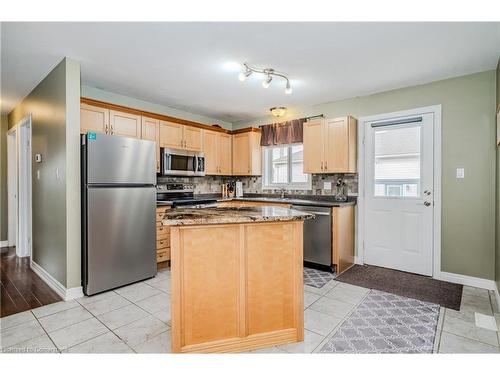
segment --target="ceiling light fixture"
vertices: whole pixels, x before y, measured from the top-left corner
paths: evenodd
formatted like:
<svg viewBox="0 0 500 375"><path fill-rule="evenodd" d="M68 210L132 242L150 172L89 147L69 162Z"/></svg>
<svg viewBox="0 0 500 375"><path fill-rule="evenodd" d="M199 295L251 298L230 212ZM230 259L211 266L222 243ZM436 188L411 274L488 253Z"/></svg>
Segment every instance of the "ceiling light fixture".
<svg viewBox="0 0 500 375"><path fill-rule="evenodd" d="M282 117L286 114L287 108L285 107L272 107L274 108L270 108L270 111L273 116L278 118Z"/></svg>
<svg viewBox="0 0 500 375"><path fill-rule="evenodd" d="M262 69L249 66L247 63L244 63L245 71L240 73L239 73L238 77L240 81L245 81L247 77L248 77L253 73L258 73L263 74L267 76L266 80L262 82L262 88L268 88L274 76L283 78L286 82L285 91L286 94L291 94L292 90L289 79L283 74L276 72L273 68L268 68Z"/></svg>

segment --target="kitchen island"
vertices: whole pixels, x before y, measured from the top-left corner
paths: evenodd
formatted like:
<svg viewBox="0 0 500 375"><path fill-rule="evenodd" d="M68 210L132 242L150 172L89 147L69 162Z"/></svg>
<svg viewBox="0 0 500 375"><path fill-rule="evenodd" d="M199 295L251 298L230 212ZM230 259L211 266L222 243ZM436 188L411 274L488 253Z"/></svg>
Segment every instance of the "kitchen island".
<svg viewBox="0 0 500 375"><path fill-rule="evenodd" d="M173 209L165 213L163 223L171 228L172 351L176 353L231 352L246 351L280 344L303 341L303 221L314 217L314 215L280 207L266 206L262 207L185 209Z"/></svg>

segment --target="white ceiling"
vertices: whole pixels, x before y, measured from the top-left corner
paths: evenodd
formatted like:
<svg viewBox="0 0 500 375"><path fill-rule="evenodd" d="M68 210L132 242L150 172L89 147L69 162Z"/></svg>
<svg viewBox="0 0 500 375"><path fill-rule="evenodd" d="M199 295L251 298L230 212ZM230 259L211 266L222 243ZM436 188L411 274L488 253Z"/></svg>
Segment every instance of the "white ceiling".
<svg viewBox="0 0 500 375"><path fill-rule="evenodd" d="M500 54L500 23L2 23L1 67L3 111L10 111L65 55L81 62L82 83L109 91L231 122L267 115L269 107L311 105L423 83L495 68ZM293 95L284 95L284 82L273 81L269 89L263 89L257 77L243 83L237 79L238 72L228 69L228 62L246 62L259 67L271 67L287 74L292 81Z"/></svg>

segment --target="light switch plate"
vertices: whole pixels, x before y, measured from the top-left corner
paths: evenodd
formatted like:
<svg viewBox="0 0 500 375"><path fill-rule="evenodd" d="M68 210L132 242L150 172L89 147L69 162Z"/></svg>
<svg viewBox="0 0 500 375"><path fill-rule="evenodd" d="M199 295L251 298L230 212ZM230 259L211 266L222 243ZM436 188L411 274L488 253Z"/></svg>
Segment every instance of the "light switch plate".
<svg viewBox="0 0 500 375"><path fill-rule="evenodd" d="M456 171L456 178L459 179L463 179L464 177L464 168L457 168Z"/></svg>
<svg viewBox="0 0 500 375"><path fill-rule="evenodd" d="M323 189L326 190L331 190L332 188L332 182L326 182L325 180Z"/></svg>

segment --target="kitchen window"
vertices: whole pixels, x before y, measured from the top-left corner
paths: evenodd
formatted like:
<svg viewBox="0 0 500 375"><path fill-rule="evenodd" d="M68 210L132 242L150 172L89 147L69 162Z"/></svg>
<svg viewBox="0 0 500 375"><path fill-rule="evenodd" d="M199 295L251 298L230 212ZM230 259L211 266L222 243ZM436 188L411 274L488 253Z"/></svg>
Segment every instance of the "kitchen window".
<svg viewBox="0 0 500 375"><path fill-rule="evenodd" d="M277 189L284 188L288 190L311 190L311 175L303 172L303 144L293 144L291 145L284 145L265 147L263 149L263 189Z"/></svg>

